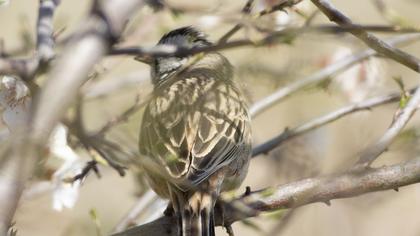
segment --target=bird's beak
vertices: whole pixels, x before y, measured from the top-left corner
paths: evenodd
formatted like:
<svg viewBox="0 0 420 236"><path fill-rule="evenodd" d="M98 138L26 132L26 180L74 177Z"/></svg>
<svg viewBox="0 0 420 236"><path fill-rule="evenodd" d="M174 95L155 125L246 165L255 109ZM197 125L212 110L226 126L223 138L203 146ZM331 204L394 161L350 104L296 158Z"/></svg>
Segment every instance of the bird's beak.
<svg viewBox="0 0 420 236"><path fill-rule="evenodd" d="M134 59L137 61L150 65L152 64L153 60L153 58L149 56L136 56Z"/></svg>

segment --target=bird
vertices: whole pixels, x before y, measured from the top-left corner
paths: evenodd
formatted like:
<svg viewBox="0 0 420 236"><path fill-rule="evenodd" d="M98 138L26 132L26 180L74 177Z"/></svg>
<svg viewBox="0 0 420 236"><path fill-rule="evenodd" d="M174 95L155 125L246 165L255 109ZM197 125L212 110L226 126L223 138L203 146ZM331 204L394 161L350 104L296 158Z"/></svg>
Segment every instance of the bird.
<svg viewBox="0 0 420 236"><path fill-rule="evenodd" d="M247 173L252 149L251 138L251 123L246 100L233 78L233 67L225 56L214 51L199 55L173 56L157 56L149 60L151 67L151 78L153 89L151 97L144 109L139 138L140 162L150 186L158 195L169 200L178 224L177 234L181 236L214 236L214 210L217 199L223 191L229 191L239 187ZM166 47L176 47L185 50L207 47L213 45L204 33L191 26L174 29L163 36L156 45Z"/></svg>

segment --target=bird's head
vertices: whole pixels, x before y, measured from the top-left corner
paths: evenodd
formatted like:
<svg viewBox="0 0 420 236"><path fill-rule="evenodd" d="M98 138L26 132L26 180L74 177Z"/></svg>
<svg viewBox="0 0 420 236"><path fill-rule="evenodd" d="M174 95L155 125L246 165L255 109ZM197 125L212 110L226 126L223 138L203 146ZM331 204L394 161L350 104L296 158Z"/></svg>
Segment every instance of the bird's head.
<svg viewBox="0 0 420 236"><path fill-rule="evenodd" d="M211 43L206 39L206 35L192 27L182 27L169 32L166 34L159 40L158 45L163 45L174 46L187 49L201 47L211 45ZM179 69L188 62L188 56L184 57L178 57L174 56L172 57L159 57L155 58L150 61L151 69L152 83L157 84L164 80Z"/></svg>

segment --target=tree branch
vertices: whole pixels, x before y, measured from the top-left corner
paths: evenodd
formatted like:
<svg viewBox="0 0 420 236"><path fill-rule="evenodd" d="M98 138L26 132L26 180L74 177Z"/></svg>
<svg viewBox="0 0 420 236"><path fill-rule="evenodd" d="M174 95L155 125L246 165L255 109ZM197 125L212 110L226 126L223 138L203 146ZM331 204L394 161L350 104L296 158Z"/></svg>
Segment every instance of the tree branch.
<svg viewBox="0 0 420 236"><path fill-rule="evenodd" d="M37 23L37 47L38 57L41 62L47 62L54 57L54 50L53 27L53 15L56 8L60 2L60 0L40 0L39 15Z"/></svg>
<svg viewBox="0 0 420 236"><path fill-rule="evenodd" d="M32 78L39 66L39 60L36 58L17 59L5 58L0 57L0 76L3 75L15 75L25 80Z"/></svg>
<svg viewBox="0 0 420 236"><path fill-rule="evenodd" d="M344 70L357 63L370 57L378 54L375 50L371 49L367 49L359 53L351 55L342 59L337 62L326 67L306 77L281 88L268 96L267 96L253 104L250 109L251 116L254 118L263 112L277 103L281 101L292 94L308 86L319 83L330 78L331 76ZM420 39L420 34L408 34L394 37L386 41L390 45L395 46L415 41Z"/></svg>
<svg viewBox="0 0 420 236"><path fill-rule="evenodd" d="M132 206L130 210L119 223L118 223L113 231L115 232L119 232L124 230L133 225L138 217L149 207L158 199L158 197L154 191L150 189L148 191L144 193L144 195L137 199L136 203Z"/></svg>
<svg viewBox="0 0 420 236"><path fill-rule="evenodd" d="M258 18L265 15L270 14L276 11L281 11L288 7L291 7L301 2L303 0L285 0L281 1L277 4L267 9L262 10L258 13L256 15L252 16L253 19ZM229 38L230 38L244 26L242 23L238 23L230 30L226 33L218 40L218 44L221 44L226 43ZM248 0L244 7L243 6L242 13L248 16L251 12L253 3L253 0Z"/></svg>
<svg viewBox="0 0 420 236"><path fill-rule="evenodd" d="M420 104L420 90L418 87L414 94L410 99L408 103L405 107L400 110L398 110L391 125L381 138L373 145L371 146L362 153L358 162L356 166L358 167L362 166L364 167L368 166L378 157L384 152L406 125L418 108Z"/></svg>
<svg viewBox="0 0 420 236"><path fill-rule="evenodd" d="M349 28L348 31L350 33L361 40L371 48L379 53L384 55L417 72L420 72L420 60L417 58L405 52L393 47L387 43L372 34L365 31L364 29L355 27L356 28ZM329 20L334 22L341 26L345 26L354 25L350 18L349 18L337 9L327 0L311 0L329 19Z"/></svg>
<svg viewBox="0 0 420 236"><path fill-rule="evenodd" d="M93 11L101 11L102 13L92 15L84 24L82 28L72 39L64 50L62 55L49 75L49 79L46 83L39 97L33 116L33 136L43 140L47 138L53 126L57 123L61 116L76 96L79 87L88 80L88 74L93 66L108 52L115 39L121 32L129 16L136 11L140 5L141 1L137 0L126 0L122 1L106 1L100 8Z"/></svg>
<svg viewBox="0 0 420 236"><path fill-rule="evenodd" d="M4 165L0 165L0 183L11 188L3 188L0 194L0 235L5 235L10 224L26 181L32 174L51 132L75 97L80 86L88 79L87 75L93 66L108 52L110 47L122 31L128 19L143 3L139 0L100 1L103 5L97 7L78 33L71 40L67 45L62 55L52 70L46 83L33 105L31 119L17 136L13 138L6 152L3 152L1 161L14 160L8 162ZM38 40L38 46L43 45L42 40Z"/></svg>
<svg viewBox="0 0 420 236"><path fill-rule="evenodd" d="M33 78L40 66L44 65L50 61L54 56L53 22L53 16L56 9L60 2L59 0L40 0L40 4L38 12L37 28L37 54L31 57L22 59L4 58L0 57L0 75L15 75L25 80L29 80Z"/></svg>
<svg viewBox="0 0 420 236"><path fill-rule="evenodd" d="M301 34L314 32L319 33L339 33L346 32L352 29L359 29L382 32L403 33L411 33L420 31L415 29L401 29L400 27L388 26L381 26L375 25L371 26L351 25L342 26L326 25L322 25L318 26L291 27L277 31L271 32L268 35L257 41L245 38L234 40L228 42L220 41L212 45L196 48L190 48L171 45L158 45L151 47L135 47L113 48L109 54L110 56L125 55L131 55L143 58L168 57L174 56L181 57L202 53L212 52L247 46L251 46L258 47L275 44L289 42L296 37Z"/></svg>
<svg viewBox="0 0 420 236"><path fill-rule="evenodd" d="M231 223L261 214L263 212L300 207L311 203L322 202L329 205L331 200L345 198L353 197L371 192L393 189L397 189L404 186L420 182L420 158L417 158L401 164L373 169L367 169L362 172L354 170L340 174L305 179L280 186L276 188L263 189L235 199L224 204L224 217L225 223ZM164 216L152 222L132 228L120 233L114 234L113 236L155 235L166 236L175 236L177 231L177 225L175 217L166 217ZM216 225L222 225L222 216L220 212L216 211Z"/></svg>
<svg viewBox="0 0 420 236"><path fill-rule="evenodd" d="M388 95L372 98L362 102L356 104L352 104L341 108L329 113L325 115L314 119L295 128L287 129L279 135L257 146L253 150L253 157L270 152L273 149L277 147L286 141L297 136L308 132L337 120L345 116L356 112L365 110L369 110L375 107L399 101L402 93L393 93ZM413 93L414 89L409 92Z"/></svg>
<svg viewBox="0 0 420 236"><path fill-rule="evenodd" d="M9 146L6 150L2 150L0 157L0 186L2 186L0 193L0 235L6 235L11 224L13 216L17 208L18 202L23 190L25 182L31 174L38 160L32 157L40 154L41 149L36 142L27 146L23 137L27 137L26 131L26 127L19 127L21 128L10 141ZM20 76L23 79L32 79L39 67L41 59L46 62L49 58L50 54L47 55L46 50L53 51L52 28L52 21L54 10L59 5L59 0L41 0L38 12L38 19L37 30L38 42L37 47L40 52L39 56L35 56L28 59L9 59L0 58L0 74L11 74Z"/></svg>

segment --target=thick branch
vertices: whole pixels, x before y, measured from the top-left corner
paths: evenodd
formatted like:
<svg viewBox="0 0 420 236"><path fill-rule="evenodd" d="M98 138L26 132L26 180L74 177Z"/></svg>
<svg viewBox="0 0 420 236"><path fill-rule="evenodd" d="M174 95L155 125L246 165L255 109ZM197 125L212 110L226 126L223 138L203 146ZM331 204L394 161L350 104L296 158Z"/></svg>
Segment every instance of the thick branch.
<svg viewBox="0 0 420 236"><path fill-rule="evenodd" d="M397 189L404 186L420 182L420 157L405 163L391 166L374 169L368 169L362 172L358 171L351 171L338 175L333 175L306 179L299 181L287 184L274 188L264 189L236 199L225 204L224 217L225 223L231 223L251 217L256 216L263 212L290 208L294 208L316 202L323 202L328 204L332 199L349 198L371 192L393 189ZM146 235L175 236L177 231L177 226L176 219L172 217L162 217L152 222L141 226L135 227L121 233L115 234L112 236L137 236ZM220 212L216 212L216 225L222 225L222 219Z"/></svg>
<svg viewBox="0 0 420 236"><path fill-rule="evenodd" d="M49 133L61 117L64 112L76 96L77 91L82 84L88 80L88 74L93 66L107 53L116 36L120 34L128 18L140 5L141 1L137 0L125 0L123 1L106 1L102 8L103 16L94 14L85 23L83 29L76 34L68 44L56 65L52 70L40 96L33 116L33 136L39 139L44 140L48 137Z"/></svg>
<svg viewBox="0 0 420 236"><path fill-rule="evenodd" d="M361 28L356 28L351 29L350 27L348 30L353 35L361 40L371 48L379 53L384 55L400 63L417 72L420 72L420 60L417 58L405 52L393 47L387 43ZM311 0L329 19L329 20L334 22L341 26L345 26L354 25L350 18L349 18L337 9L327 0Z"/></svg>
<svg viewBox="0 0 420 236"><path fill-rule="evenodd" d="M18 204L18 202L23 190L25 182L31 174L38 160L32 157L39 155L41 150L37 143L28 146L23 137L27 137L25 131L27 127L21 127L20 131L15 133L16 137L14 137L10 140L9 147L4 151L0 157L0 186L2 186L0 193L0 235L5 235L11 224L13 216ZM6 59L0 58L0 74L11 74L20 76L23 79L32 79L39 67L41 61L45 62L50 59L46 52L48 50L53 52L52 28L52 20L54 11L59 2L58 0L41 0L38 15L37 33L38 39L38 43L37 47L40 52L39 56L35 56L27 59Z"/></svg>
<svg viewBox="0 0 420 236"><path fill-rule="evenodd" d="M44 147L53 128L74 99L79 87L88 79L87 75L91 69L107 52L121 32L128 19L143 3L139 0L120 0L118 1L100 1L104 5L99 7L84 24L84 28L77 33L67 45L62 55L52 70L46 83L33 105L31 120L22 128L23 132L15 138L20 142L11 144L9 151L2 154L2 159L13 160L15 164L1 165L0 182L14 187L0 191L0 235L6 235L7 228L9 227L25 182L32 174ZM13 176L1 173L15 173ZM39 46L44 44L39 41Z"/></svg>

